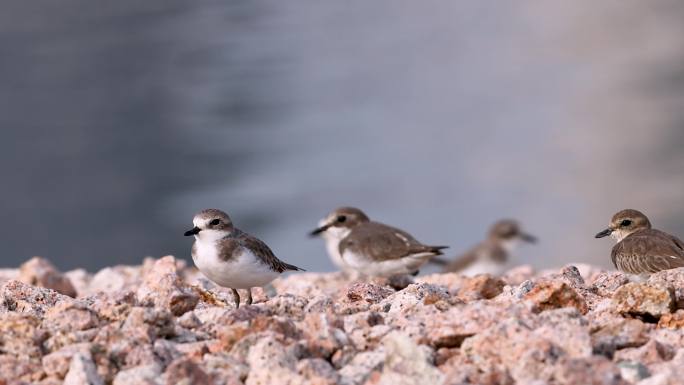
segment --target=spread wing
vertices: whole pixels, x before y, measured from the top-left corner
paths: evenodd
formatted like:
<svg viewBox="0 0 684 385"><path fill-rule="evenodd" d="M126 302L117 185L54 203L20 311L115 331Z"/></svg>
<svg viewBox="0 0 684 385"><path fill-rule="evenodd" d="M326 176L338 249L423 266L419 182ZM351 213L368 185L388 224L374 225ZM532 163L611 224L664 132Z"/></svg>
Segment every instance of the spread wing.
<svg viewBox="0 0 684 385"><path fill-rule="evenodd" d="M251 249L254 253L256 257L260 259L263 263L267 265L274 271L281 273L288 270L299 271L304 271L301 268L284 262L278 259L267 245L259 239L241 231L237 239L237 240L241 246Z"/></svg>
<svg viewBox="0 0 684 385"><path fill-rule="evenodd" d="M684 247L682 242L677 238L666 233L656 230L643 230L630 235L614 246L611 255L612 261L617 268L632 274L653 273L659 271L680 267L684 267Z"/></svg>
<svg viewBox="0 0 684 385"><path fill-rule="evenodd" d="M393 260L403 258L413 254L422 253L431 253L435 255L443 254L439 251L447 246L430 246L424 245L419 242L409 234L401 230L376 222L367 222L356 227L339 243L339 249L340 255L344 255L344 251L349 251L375 261L380 261Z"/></svg>

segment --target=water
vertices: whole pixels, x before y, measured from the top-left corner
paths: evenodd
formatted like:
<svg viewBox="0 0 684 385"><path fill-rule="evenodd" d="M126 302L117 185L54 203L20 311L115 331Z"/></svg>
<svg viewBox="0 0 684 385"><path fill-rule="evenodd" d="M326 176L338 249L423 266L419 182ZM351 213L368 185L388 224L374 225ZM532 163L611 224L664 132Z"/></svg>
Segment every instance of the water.
<svg viewBox="0 0 684 385"><path fill-rule="evenodd" d="M42 1L7 3L0 17L0 99L2 103L0 156L3 265L14 266L33 255L47 256L62 268L85 267L91 270L116 263L138 263L145 256L188 256L191 240L181 236L195 211L212 206L228 211L238 226L263 238L282 259L314 271L332 269L320 241L305 236L328 211L339 205L358 205L374 218L404 228L426 243L451 244L455 253L480 240L491 222L508 215L519 219L543 242L520 251L518 261L548 267L576 260L608 265L610 244L591 238L619 208L642 208L660 228L684 235L680 192L684 186L682 143L681 27L673 15L684 13L681 6L663 0L652 18L639 19L639 2L616 9L606 6L589 13L588 2L556 8L532 2L508 4L467 1L428 4L409 2L349 3L174 1L120 1L110 4L75 1L55 3ZM635 31L622 25L635 17L645 28Z"/></svg>

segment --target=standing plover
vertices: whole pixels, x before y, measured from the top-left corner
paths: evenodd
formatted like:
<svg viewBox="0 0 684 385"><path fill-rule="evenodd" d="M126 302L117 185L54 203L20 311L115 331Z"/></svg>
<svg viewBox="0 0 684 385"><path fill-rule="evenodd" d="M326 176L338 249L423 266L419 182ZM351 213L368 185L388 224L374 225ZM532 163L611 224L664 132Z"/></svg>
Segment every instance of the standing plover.
<svg viewBox="0 0 684 385"><path fill-rule="evenodd" d="M521 241L532 243L536 242L536 238L533 236L524 232L518 222L510 219L506 219L496 222L490 229L487 238L483 241L452 261L447 262L441 259L434 262L447 265L443 268L443 272L457 272L463 275L470 276L486 273L494 275L499 275L504 272L506 264L509 260L511 254L517 247Z"/></svg>
<svg viewBox="0 0 684 385"><path fill-rule="evenodd" d="M234 227L230 218L225 212L215 209L206 209L196 214L193 219L194 227L185 232L184 236L195 236L195 241L192 247L192 258L198 269L212 281L221 286L231 288L235 299L235 305L239 308L240 298L237 289L247 289L248 294L247 305L252 303L251 288L265 285L273 280L282 272L304 270L296 266L283 262L276 257L268 246L260 240Z"/></svg>
<svg viewBox="0 0 684 385"><path fill-rule="evenodd" d="M607 229L595 235L596 239L611 235L617 242L611 253L611 258L613 263L618 270L631 274L644 276L660 271L684 266L684 242L672 235L652 228L649 219L641 212L631 209L626 209L615 214L612 218Z"/></svg>
<svg viewBox="0 0 684 385"><path fill-rule="evenodd" d="M319 227L311 233L312 235L323 234L326 240L326 245L331 258L334 262L344 270L353 270L364 275L386 277L402 274L415 274L422 265L432 257L443 254L439 251L448 246L428 246L422 244L409 234L403 231L384 224L372 221L360 209L349 207L343 207L335 210L319 223Z"/></svg>

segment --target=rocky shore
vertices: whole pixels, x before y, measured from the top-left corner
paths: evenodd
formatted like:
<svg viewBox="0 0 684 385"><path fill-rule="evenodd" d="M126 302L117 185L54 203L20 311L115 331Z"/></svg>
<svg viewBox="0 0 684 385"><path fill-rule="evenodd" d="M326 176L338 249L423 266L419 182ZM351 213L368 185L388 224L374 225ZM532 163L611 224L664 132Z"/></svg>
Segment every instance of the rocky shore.
<svg viewBox="0 0 684 385"><path fill-rule="evenodd" d="M255 305L234 309L229 290L215 287L185 262L169 257L145 260L142 266L114 266L92 274L79 270L61 273L46 260L36 257L17 269L0 269L0 384L249 384L389 384L607 384L671 385L684 383L684 268L661 272L642 282L632 282L623 274L585 266L567 266L557 271L536 272L524 265L501 277L481 276L466 278L451 273L416 277L415 282L399 290L380 280L349 282L339 273L302 273L278 279L269 290L254 289Z"/></svg>

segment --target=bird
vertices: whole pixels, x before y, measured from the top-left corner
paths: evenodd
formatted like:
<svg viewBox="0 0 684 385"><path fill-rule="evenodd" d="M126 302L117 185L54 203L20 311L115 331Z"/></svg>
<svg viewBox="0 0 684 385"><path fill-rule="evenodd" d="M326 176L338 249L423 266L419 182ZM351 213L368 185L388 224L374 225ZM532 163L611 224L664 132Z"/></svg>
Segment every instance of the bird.
<svg viewBox="0 0 684 385"><path fill-rule="evenodd" d="M608 228L596 234L594 238L602 238L608 236L613 237L617 242L611 253L611 261L617 269L628 274L645 277L656 272L684 266L684 243L679 238L657 229L653 229L648 217L638 210L626 209L616 213L611 219Z"/></svg>
<svg viewBox="0 0 684 385"><path fill-rule="evenodd" d="M194 264L204 275L219 286L230 288L234 296L236 309L240 307L240 297L237 289L247 289L248 295L246 303L251 306L252 302L251 288L267 285L282 273L288 271L304 271L300 268L284 262L277 258L269 247L259 239L234 227L231 218L223 211L216 209L206 209L197 213L193 219L193 228L185 232L184 236L194 236L195 240L192 246L191 253Z"/></svg>
<svg viewBox="0 0 684 385"><path fill-rule="evenodd" d="M441 251L449 246L430 246L422 244L409 234L402 230L377 222L371 221L367 215L358 208L350 207L339 207L319 222L319 226L309 234L313 236L320 235L324 237L329 255L335 264L343 270L356 272L366 276L387 277L404 274L417 274L420 267L432 257L443 254Z"/></svg>
<svg viewBox="0 0 684 385"><path fill-rule="evenodd" d="M503 274L506 264L509 260L512 252L517 248L521 241L529 243L536 243L537 238L523 231L520 225L517 221L510 219L502 219L493 224L490 228L486 239L481 242L463 254L449 262L442 259L436 259L432 261L438 264L444 265L442 272L455 272L467 276L472 276L485 273L496 275Z"/></svg>

